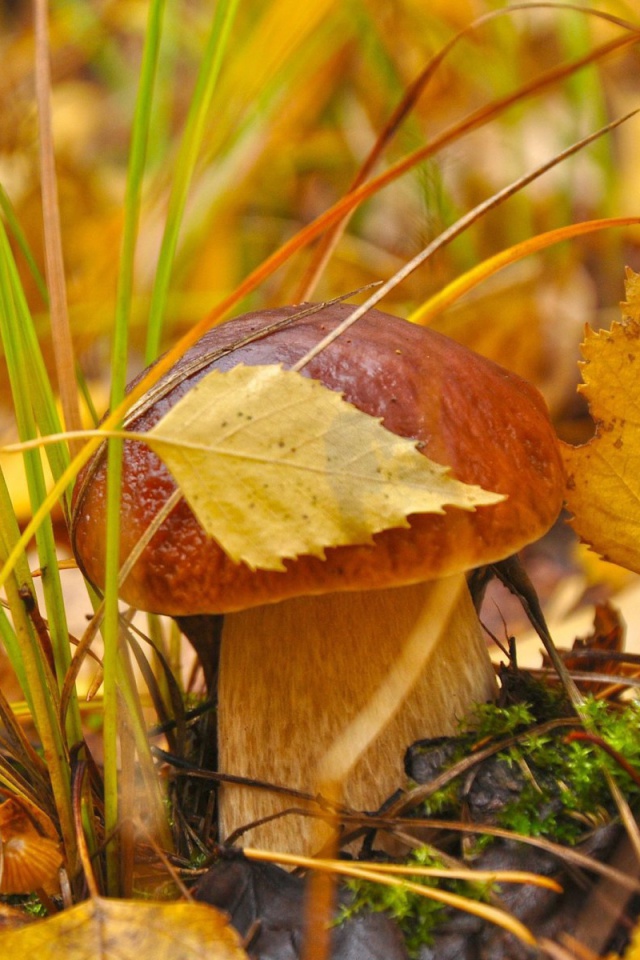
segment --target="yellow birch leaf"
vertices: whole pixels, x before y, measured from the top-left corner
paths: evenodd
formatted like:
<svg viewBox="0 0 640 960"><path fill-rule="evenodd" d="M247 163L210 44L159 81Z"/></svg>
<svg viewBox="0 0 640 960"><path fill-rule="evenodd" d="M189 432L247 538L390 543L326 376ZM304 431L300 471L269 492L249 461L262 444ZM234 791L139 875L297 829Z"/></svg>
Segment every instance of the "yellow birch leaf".
<svg viewBox="0 0 640 960"><path fill-rule="evenodd" d="M0 955L48 960L116 960L138 960L150 956L157 960L247 960L247 955L241 947L239 935L228 923L224 914L203 903L152 903L141 901L107 899L96 897L58 914L54 917L0 934Z"/></svg>
<svg viewBox="0 0 640 960"><path fill-rule="evenodd" d="M373 534L391 527L408 526L408 514L444 512L445 505L469 510L504 498L452 479L446 468L429 460L418 451L416 442L398 436L318 382L277 366L238 366L227 372L213 371L201 380L144 437L144 441L164 460L205 531L214 538L235 562L243 561L252 568L283 569L283 560L303 554L323 556L326 547L369 542Z"/></svg>
<svg viewBox="0 0 640 960"><path fill-rule="evenodd" d="M583 385L579 388L588 398L591 414L596 424L595 436L586 444L578 447L562 446L568 480L567 505L573 516L572 525L581 538L604 558L636 572L640 571L640 279L628 270L626 290L628 300L623 305L623 320L614 323L609 331L587 331L582 350L584 360L582 367Z"/></svg>

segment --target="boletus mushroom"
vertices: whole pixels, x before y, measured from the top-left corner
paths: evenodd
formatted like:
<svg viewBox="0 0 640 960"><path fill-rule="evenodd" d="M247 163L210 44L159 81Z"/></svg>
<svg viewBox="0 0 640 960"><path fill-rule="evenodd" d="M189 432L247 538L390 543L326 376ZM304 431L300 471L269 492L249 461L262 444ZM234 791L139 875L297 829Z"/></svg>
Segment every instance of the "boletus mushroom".
<svg viewBox="0 0 640 960"><path fill-rule="evenodd" d="M446 337L372 309L301 369L400 436L415 439L425 456L449 467L457 479L504 495L503 501L471 511L455 509L411 516L409 527L384 530L371 543L328 548L324 559L307 555L286 562L286 571L253 570L232 561L202 529L183 498L165 518L131 570L120 595L134 607L178 618L186 633L203 625L202 616L224 614L218 683L218 757L220 771L313 793L324 756L386 685L409 638L426 651L422 668L398 702L379 705L388 712L383 729L371 744L354 743L342 799L355 810L374 810L403 783L403 753L415 739L451 734L473 704L495 697L495 678L479 621L466 587L465 571L505 558L541 536L558 517L565 483L556 439L540 394L523 380ZM207 371L242 365L294 364L349 314L349 305L292 306L244 315L207 332L133 410L127 426L138 432L148 431ZM126 441L123 462L121 558L123 562L175 488L173 478L158 457L142 442ZM93 584L103 586L106 476L106 457L100 451L78 477L73 504L73 547L81 569ZM221 790L219 819L222 838L239 827L301 803L268 791L229 783ZM308 851L312 833L309 819L299 815L283 816L248 832L249 842L285 851Z"/></svg>

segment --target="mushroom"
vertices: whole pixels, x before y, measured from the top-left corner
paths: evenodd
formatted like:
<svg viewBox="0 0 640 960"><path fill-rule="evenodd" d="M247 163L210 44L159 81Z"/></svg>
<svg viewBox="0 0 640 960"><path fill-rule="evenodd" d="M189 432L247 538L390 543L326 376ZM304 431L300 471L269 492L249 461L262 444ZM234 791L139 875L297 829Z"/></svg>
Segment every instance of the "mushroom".
<svg viewBox="0 0 640 960"><path fill-rule="evenodd" d="M465 572L505 558L541 536L555 520L561 507L564 477L556 439L540 394L523 380L446 337L373 309L304 366L302 374L315 378L398 435L415 439L425 456L449 467L457 479L506 495L502 501L472 512L455 509L410 516L410 525L375 534L372 543L328 548L324 559L309 555L286 561L286 571L253 570L232 561L202 529L183 498L166 517L131 570L120 595L134 607L175 617L207 661L206 629L216 615L225 613L218 676L218 764L221 772L314 794L328 755L345 776L342 799L353 809L374 810L403 783L403 753L415 739L453 734L473 704L495 697L495 678L478 618L466 586ZM335 304L284 308L244 315L206 333L133 410L127 425L138 432L149 430L207 371L228 369L240 363L293 365L349 314L350 306ZM126 441L123 460L121 557L123 562L176 487L171 475L155 454L142 442ZM106 476L105 453L98 453L78 478L74 494L72 536L74 552L87 579L103 586ZM220 836L301 802L264 789L229 783L220 791ZM297 813L272 820L247 832L250 842L283 851L308 852L315 836L309 818ZM360 722L369 704L381 719L377 735Z"/></svg>

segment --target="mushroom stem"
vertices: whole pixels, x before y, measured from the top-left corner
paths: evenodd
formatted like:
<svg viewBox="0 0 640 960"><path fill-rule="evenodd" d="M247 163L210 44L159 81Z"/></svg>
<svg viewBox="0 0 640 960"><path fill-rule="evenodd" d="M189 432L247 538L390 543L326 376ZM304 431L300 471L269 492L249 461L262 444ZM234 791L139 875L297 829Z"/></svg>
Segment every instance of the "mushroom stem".
<svg viewBox="0 0 640 960"><path fill-rule="evenodd" d="M228 615L224 625L219 682L219 762L221 771L312 793L324 788L355 810L374 810L404 782L403 752L415 739L452 734L473 704L495 697L495 676L464 577L460 574L442 580L383 590L339 593L297 598ZM225 784L220 796L220 825L223 838L244 825L301 803L263 789ZM245 833L245 841L276 851L310 853L319 836L310 817L290 814Z"/></svg>

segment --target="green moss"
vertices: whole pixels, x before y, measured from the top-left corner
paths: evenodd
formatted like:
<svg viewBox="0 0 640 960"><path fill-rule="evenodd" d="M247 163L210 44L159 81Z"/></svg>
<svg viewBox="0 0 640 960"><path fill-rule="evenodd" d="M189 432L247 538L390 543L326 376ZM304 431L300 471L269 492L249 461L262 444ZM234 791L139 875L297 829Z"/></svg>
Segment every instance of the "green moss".
<svg viewBox="0 0 640 960"><path fill-rule="evenodd" d="M567 739L576 726L562 725L552 728L545 721L566 716L565 704L553 694L546 699L545 710L554 707L550 716L539 712L540 703L520 703L507 707L484 705L476 709L470 729L452 740L447 770L478 747L510 741L503 749L498 749L491 761L513 771L513 780L519 787L501 809L491 809L491 822L525 836L543 837L558 843L575 846L592 828L613 818L617 813L603 771L607 769L633 809L640 809L640 785L595 742ZM388 912L402 928L410 955L416 955L420 947L432 943L435 932L446 914L443 905L412 893L401 885L386 887L355 880L349 884L354 901L342 911L346 917L364 908ZM640 774L640 701L622 705L589 699L584 710L582 729L605 742ZM462 819L462 803L469 804L469 775L468 769L430 797L414 814L422 818L435 815L443 819ZM424 886L439 886L475 899L486 899L487 891L482 885L410 877ZM441 867L432 849L417 850L408 862ZM474 839L473 854L477 855L493 840L486 835Z"/></svg>
<svg viewBox="0 0 640 960"><path fill-rule="evenodd" d="M404 936L410 957L416 956L420 948L433 942L434 932L445 917L446 910L443 904L409 890L400 882L393 886L385 886L368 881L352 880L346 884L354 899L347 905L343 905L337 923L363 910L385 912L397 922ZM405 879L425 887L444 889L470 899L486 901L491 889L487 884L473 883L412 875L408 875ZM445 864L429 847L415 849L406 861L408 866L443 868Z"/></svg>
<svg viewBox="0 0 640 960"><path fill-rule="evenodd" d="M486 747L492 742L518 735L517 743L496 752L496 760L511 765L523 774L523 783L518 795L495 814L496 824L526 835L545 837L556 842L571 844L578 842L586 830L615 814L615 807L603 771L607 769L632 806L640 806L640 786L617 762L595 743L568 739L568 727L537 731L534 708L529 704L519 704L505 708L483 704L474 714L471 729L462 737L449 766L453 767L460 757L468 755L480 741ZM624 707L589 699L585 709L585 728L622 756L640 775L640 703L633 701ZM457 778L430 796L419 815L446 814L456 818L461 801L462 778Z"/></svg>

